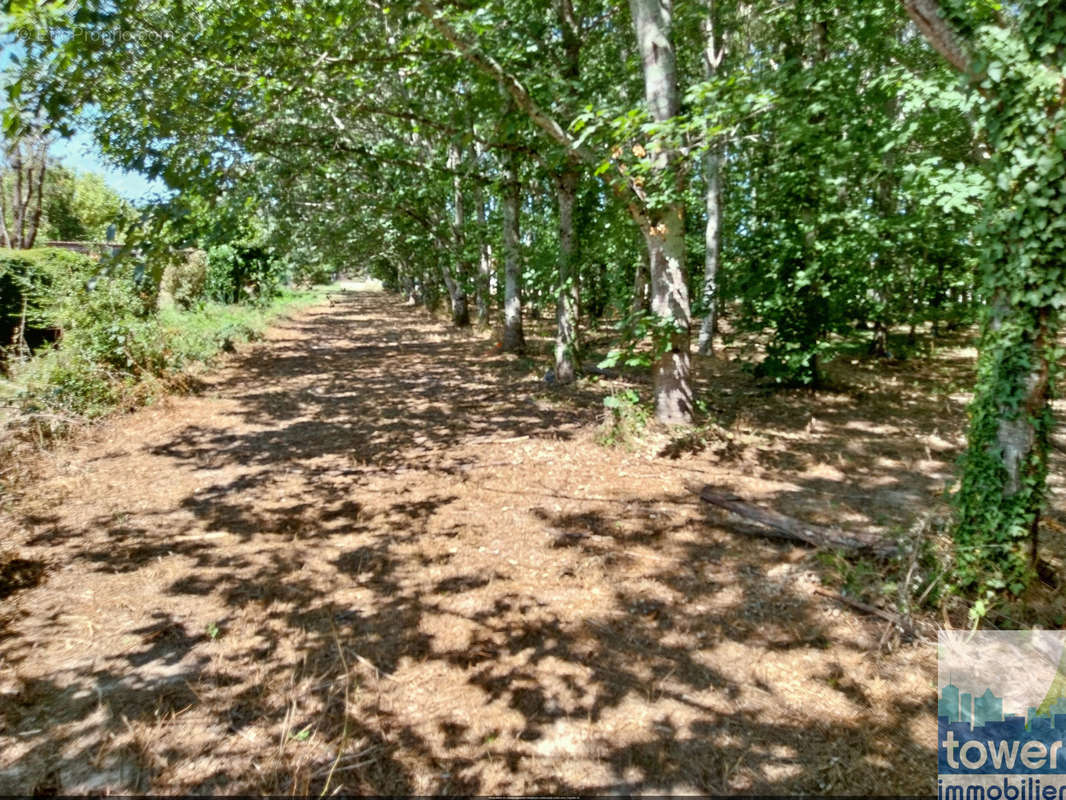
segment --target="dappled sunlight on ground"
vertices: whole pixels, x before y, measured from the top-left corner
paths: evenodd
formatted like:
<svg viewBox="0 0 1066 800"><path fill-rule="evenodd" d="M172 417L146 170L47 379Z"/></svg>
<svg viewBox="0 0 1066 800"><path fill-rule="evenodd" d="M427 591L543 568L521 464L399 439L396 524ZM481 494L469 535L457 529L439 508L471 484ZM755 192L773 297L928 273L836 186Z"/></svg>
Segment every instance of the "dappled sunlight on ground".
<svg viewBox="0 0 1066 800"><path fill-rule="evenodd" d="M810 551L748 535L744 523L701 508L689 484L716 483L805 519L890 532L908 527L948 483L960 436L955 401L942 397L944 423L902 369L896 387L845 394L766 393L724 361L701 361L697 372L716 415L736 438L728 447L689 446L675 458L597 444L602 389L590 384L554 398L539 379L477 337L451 331L385 294L354 291L301 315L235 356L198 393L117 419L52 457L29 495L8 516L11 546L43 572L0 604L0 792L321 792L424 793L657 792L932 793L935 773L934 651L927 643L878 652L884 626L814 593L825 573Z"/></svg>

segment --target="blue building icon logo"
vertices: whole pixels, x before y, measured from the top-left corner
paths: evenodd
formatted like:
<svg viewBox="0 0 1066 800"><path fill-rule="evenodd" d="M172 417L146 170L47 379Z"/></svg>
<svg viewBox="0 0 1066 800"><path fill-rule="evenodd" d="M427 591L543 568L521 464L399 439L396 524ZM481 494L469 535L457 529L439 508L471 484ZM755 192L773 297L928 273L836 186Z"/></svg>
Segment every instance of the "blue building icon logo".
<svg viewBox="0 0 1066 800"><path fill-rule="evenodd" d="M1066 800L1066 634L1060 631L999 631L968 634L945 632L940 639L940 682L937 707L938 725L938 800Z"/></svg>

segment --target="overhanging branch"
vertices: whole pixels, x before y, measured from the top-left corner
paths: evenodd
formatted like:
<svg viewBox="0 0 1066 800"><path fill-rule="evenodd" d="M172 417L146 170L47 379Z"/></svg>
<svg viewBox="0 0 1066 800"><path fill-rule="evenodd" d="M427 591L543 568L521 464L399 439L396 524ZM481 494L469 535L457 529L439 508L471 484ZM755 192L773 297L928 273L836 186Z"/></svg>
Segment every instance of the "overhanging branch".
<svg viewBox="0 0 1066 800"><path fill-rule="evenodd" d="M923 35L936 50L953 66L961 72L967 75L971 73L971 62L968 54L960 42L956 33L945 20L939 2L935 0L904 0L904 6L908 14Z"/></svg>

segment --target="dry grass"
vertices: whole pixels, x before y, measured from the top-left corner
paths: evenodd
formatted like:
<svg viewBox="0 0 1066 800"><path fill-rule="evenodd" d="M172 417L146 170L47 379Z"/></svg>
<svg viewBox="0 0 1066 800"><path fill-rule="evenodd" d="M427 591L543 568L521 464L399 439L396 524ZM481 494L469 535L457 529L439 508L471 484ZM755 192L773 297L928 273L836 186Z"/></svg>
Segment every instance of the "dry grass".
<svg viewBox="0 0 1066 800"><path fill-rule="evenodd" d="M936 366L896 365L876 374L860 362L837 378L853 387L841 394L767 393L726 360L704 360L698 374L717 421L685 439L650 432L633 451L599 445L603 384L550 391L524 361L496 354L490 340L451 331L381 293L358 292L311 310L231 358L198 393L114 419L44 458L31 490L4 512L2 548L39 572L0 603L0 793L65 792L234 793L511 793L702 792L931 794L935 776L934 650L921 642L883 648L884 625L815 592L855 577L809 551L750 536L740 522L701 508L686 485L712 482L796 516L895 535L938 507L959 447L964 397L931 391L969 370L967 354L943 351ZM1052 521L1064 519L1058 493Z"/></svg>

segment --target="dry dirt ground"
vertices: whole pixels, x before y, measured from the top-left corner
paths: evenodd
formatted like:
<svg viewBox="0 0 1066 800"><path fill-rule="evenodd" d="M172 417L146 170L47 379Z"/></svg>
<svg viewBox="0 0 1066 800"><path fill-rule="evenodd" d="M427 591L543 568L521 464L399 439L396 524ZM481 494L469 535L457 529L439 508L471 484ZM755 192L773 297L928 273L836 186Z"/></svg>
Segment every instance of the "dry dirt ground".
<svg viewBox="0 0 1066 800"><path fill-rule="evenodd" d="M885 531L904 530L946 485L959 444L962 400L889 375L878 394L769 394L739 379L731 364L710 359L700 367L705 395L736 437L720 447L683 442L661 453L601 445L602 385L555 392L491 341L453 331L384 293L350 292L291 319L208 375L200 392L114 419L45 456L25 494L0 515L7 587L0 596L0 793L206 793L513 793L702 792L932 794L935 783L935 648L921 642L879 652L884 624L813 592L831 569L811 551L753 536L744 523L701 507L688 485L713 482L794 515Z"/></svg>

